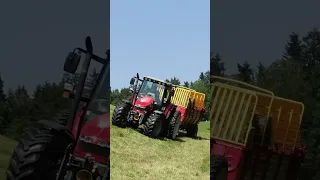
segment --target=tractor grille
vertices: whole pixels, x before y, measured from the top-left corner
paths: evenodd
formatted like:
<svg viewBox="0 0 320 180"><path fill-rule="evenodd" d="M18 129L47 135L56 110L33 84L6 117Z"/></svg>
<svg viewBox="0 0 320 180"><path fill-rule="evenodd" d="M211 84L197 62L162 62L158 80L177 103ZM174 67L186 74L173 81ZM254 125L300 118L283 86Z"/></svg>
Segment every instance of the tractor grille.
<svg viewBox="0 0 320 180"><path fill-rule="evenodd" d="M135 106L135 110L142 111L143 113L146 109L146 107L141 107Z"/></svg>
<svg viewBox="0 0 320 180"><path fill-rule="evenodd" d="M79 147L82 151L96 155L105 157L109 157L110 153L110 148L104 147L102 147L98 145L84 142L85 141L79 141Z"/></svg>

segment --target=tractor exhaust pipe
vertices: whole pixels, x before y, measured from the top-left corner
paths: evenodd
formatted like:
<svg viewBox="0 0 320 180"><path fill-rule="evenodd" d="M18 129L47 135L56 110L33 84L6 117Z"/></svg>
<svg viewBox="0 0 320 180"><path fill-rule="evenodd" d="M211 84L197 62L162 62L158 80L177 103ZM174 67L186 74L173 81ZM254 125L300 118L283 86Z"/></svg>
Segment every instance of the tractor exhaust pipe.
<svg viewBox="0 0 320 180"><path fill-rule="evenodd" d="M91 172L87 170L83 170L85 169L78 171L76 175L76 179L79 180L92 180L93 178L93 176Z"/></svg>

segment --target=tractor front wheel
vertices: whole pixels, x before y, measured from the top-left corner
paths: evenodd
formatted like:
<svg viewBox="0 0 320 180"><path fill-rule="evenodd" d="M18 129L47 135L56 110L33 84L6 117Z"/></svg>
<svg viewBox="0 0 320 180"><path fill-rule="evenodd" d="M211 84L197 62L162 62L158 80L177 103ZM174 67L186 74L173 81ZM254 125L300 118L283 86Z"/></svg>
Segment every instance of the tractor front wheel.
<svg viewBox="0 0 320 180"><path fill-rule="evenodd" d="M119 127L123 128L127 127L128 122L127 119L128 114L130 110L131 106L129 103L124 102L120 102L116 107L114 110L112 118L112 124Z"/></svg>
<svg viewBox="0 0 320 180"><path fill-rule="evenodd" d="M143 133L149 137L154 138L159 138L161 135L163 131L164 119L160 114L159 114L153 113L155 114L152 114L148 117L146 122L143 128Z"/></svg>
<svg viewBox="0 0 320 180"><path fill-rule="evenodd" d="M227 180L228 172L228 163L226 158L219 156L215 156L215 155L210 158L210 180Z"/></svg>
<svg viewBox="0 0 320 180"><path fill-rule="evenodd" d="M181 112L177 111L175 111L173 116L170 120L169 124L167 137L170 139L175 139L179 132L179 130L181 122Z"/></svg>
<svg viewBox="0 0 320 180"><path fill-rule="evenodd" d="M55 180L56 174L60 166L60 160L63 158L65 150L70 142L67 138L53 130L46 128L30 128L21 138L13 154L7 170L7 180L45 180L43 179L51 180Z"/></svg>

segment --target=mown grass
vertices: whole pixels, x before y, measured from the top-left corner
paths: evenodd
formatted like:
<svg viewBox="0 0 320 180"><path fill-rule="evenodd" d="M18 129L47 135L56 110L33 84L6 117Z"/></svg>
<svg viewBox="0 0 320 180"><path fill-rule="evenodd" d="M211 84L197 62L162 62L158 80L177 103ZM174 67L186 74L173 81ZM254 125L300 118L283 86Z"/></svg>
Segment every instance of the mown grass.
<svg viewBox="0 0 320 180"><path fill-rule="evenodd" d="M6 176L6 169L8 166L9 158L10 160L13 151L16 145L16 143L15 141L3 136L0 136L0 180L5 180Z"/></svg>
<svg viewBox="0 0 320 180"><path fill-rule="evenodd" d="M134 180L138 179L155 180L192 180L196 179L201 180L209 179L209 122L202 122L199 126L199 136L200 138L196 139L184 137L179 137L178 140L158 140L149 138L132 129L128 128L124 129L113 126L111 126L111 179L124 180ZM0 180L5 180L5 172L8 165L8 162L16 145L16 142L3 136L0 136ZM111 116L113 111L114 106L111 106Z"/></svg>
<svg viewBox="0 0 320 180"><path fill-rule="evenodd" d="M155 180L192 180L196 179L201 180L209 179L209 141L210 127L209 122L202 122L199 126L199 135L201 138L196 139L185 137L179 137L178 140L158 140L149 138L130 128L124 129L113 126L111 126L111 179L124 180L130 179L134 180L138 179ZM112 110L115 108L112 105Z"/></svg>

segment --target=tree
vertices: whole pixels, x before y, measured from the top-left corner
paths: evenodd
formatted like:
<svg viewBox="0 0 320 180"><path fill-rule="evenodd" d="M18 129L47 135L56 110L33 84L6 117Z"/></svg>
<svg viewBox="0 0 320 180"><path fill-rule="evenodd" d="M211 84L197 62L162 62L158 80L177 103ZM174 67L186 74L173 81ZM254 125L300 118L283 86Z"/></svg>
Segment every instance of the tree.
<svg viewBox="0 0 320 180"><path fill-rule="evenodd" d="M210 61L210 71L211 75L222 76L225 74L225 70L226 70L223 62L222 61L221 57L219 53L215 53L217 54L211 56Z"/></svg>
<svg viewBox="0 0 320 180"><path fill-rule="evenodd" d="M111 98L111 102L113 105L117 105L121 100L126 99L127 99L132 96L132 93L131 93L129 88L123 88L120 90L116 89L111 92L110 97Z"/></svg>
<svg viewBox="0 0 320 180"><path fill-rule="evenodd" d="M302 56L302 43L300 39L299 35L293 32L289 35L289 39L286 46L285 47L285 51L283 57L285 59L292 59L296 61L301 62L303 61Z"/></svg>
<svg viewBox="0 0 320 180"><path fill-rule="evenodd" d="M184 84L185 87L189 88L190 86L189 82L187 81L185 81Z"/></svg>
<svg viewBox="0 0 320 180"><path fill-rule="evenodd" d="M253 82L253 76L254 78L253 74L254 72L252 68L251 68L249 63L248 62L244 62L242 65L238 63L238 65L237 63L238 71L237 78L242 81L247 82Z"/></svg>
<svg viewBox="0 0 320 180"><path fill-rule="evenodd" d="M180 85L181 83L179 79L175 77L171 78L169 79L171 80L166 79L165 81L172 84L176 85Z"/></svg>
<svg viewBox="0 0 320 180"><path fill-rule="evenodd" d="M319 64L320 60L320 33L319 29L315 28L308 32L306 36L302 38L303 40L303 46L302 44L303 50L303 56L305 60L306 65L309 67L311 67L315 65L315 64Z"/></svg>
<svg viewBox="0 0 320 180"><path fill-rule="evenodd" d="M264 87L264 86L263 82L264 83L266 79L266 68L260 61L257 67L256 80L257 85L263 87Z"/></svg>
<svg viewBox="0 0 320 180"><path fill-rule="evenodd" d="M0 73L0 102L4 102L6 98L6 96L4 92L4 80L3 82L2 78Z"/></svg>

